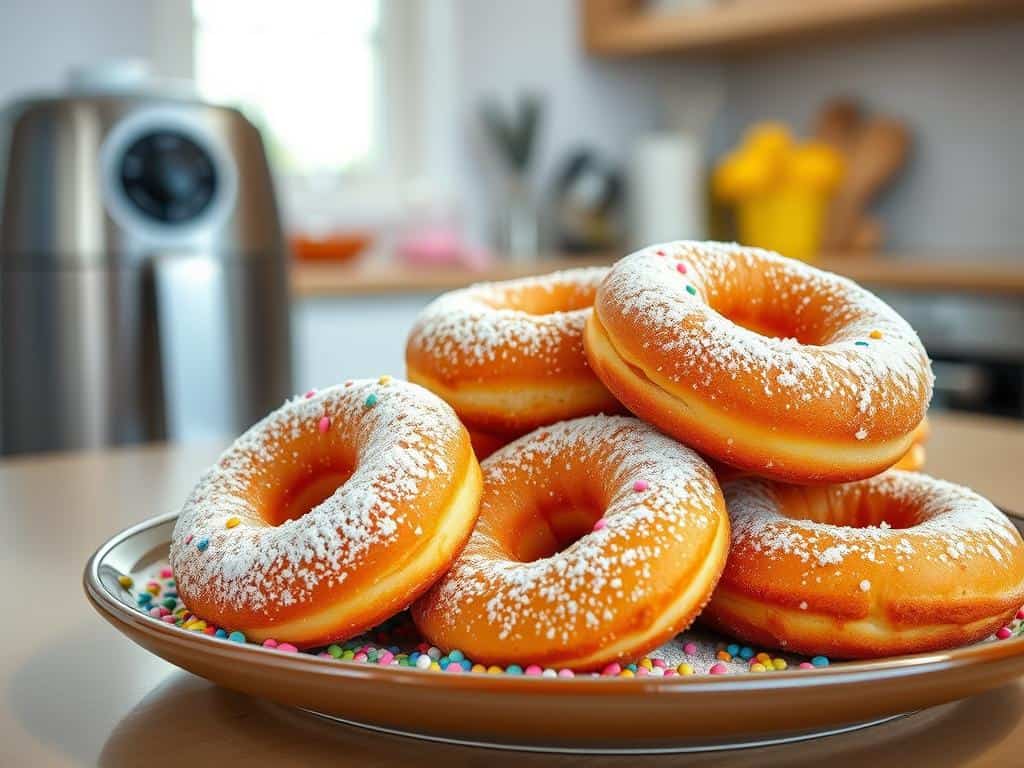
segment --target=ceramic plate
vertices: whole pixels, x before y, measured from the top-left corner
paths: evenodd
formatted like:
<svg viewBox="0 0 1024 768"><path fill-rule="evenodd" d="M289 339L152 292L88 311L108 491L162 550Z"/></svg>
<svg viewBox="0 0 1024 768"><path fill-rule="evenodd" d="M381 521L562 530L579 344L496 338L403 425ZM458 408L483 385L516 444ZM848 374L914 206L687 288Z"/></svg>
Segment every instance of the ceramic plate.
<svg viewBox="0 0 1024 768"><path fill-rule="evenodd" d="M139 610L133 594L118 582L123 574L142 579L165 563L176 514L146 521L111 538L88 562L84 576L85 593L101 615L136 643L174 664L223 686L347 723L416 737L463 743L552 751L629 752L694 751L780 743L858 728L991 689L1024 672L1024 634L944 652L835 664L821 669L661 678L639 677L631 679L582 676L569 679L477 674L453 675L400 667L348 662L230 642L177 628Z"/></svg>

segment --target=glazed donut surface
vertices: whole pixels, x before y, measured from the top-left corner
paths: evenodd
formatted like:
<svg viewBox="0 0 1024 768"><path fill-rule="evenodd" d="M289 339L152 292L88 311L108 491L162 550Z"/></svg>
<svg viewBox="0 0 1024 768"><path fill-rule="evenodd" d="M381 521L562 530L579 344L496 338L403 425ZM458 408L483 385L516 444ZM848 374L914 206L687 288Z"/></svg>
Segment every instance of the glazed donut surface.
<svg viewBox="0 0 1024 768"><path fill-rule="evenodd" d="M607 268L585 268L562 271L539 277L477 285L442 295L425 309L416 322L407 342L406 357L409 379L428 388L450 403L471 431L489 433L495 445L505 443L537 427L569 418L623 409L590 370L583 348L582 336L586 318L591 310L594 294Z"/></svg>
<svg viewBox="0 0 1024 768"><path fill-rule="evenodd" d="M714 243L677 242L646 248L617 262L599 288L585 336L587 355L596 373L629 410L710 457L746 471L796 482L847 481L871 476L894 464L910 448L913 431L923 419L931 395L932 379L928 357L911 327L881 300L849 280L763 250Z"/></svg>
<svg viewBox="0 0 1024 768"><path fill-rule="evenodd" d="M503 448L483 462L484 490L479 521L469 542L448 574L412 607L412 617L426 638L443 649L459 648L481 663L523 662L588 670L616 660L637 658L686 628L708 599L724 563L728 544L728 522L720 491L708 466L697 454L637 420L625 417L593 416L541 428Z"/></svg>
<svg viewBox="0 0 1024 768"><path fill-rule="evenodd" d="M833 487L787 485L750 477L724 484L724 493L732 524L732 546L723 576L701 620L749 642L811 655L863 658L936 650L966 644L985 638L1009 620L1024 601L1024 543L1012 523L989 502L968 489L918 473L892 470L868 480Z"/></svg>
<svg viewBox="0 0 1024 768"><path fill-rule="evenodd" d="M469 535L477 515L481 490L480 472L466 432L451 408L426 390L403 381L355 381L292 400L244 433L202 478L183 507L173 533L170 557L179 593L191 612L220 626L240 630L251 640L277 639L303 648L351 637L403 609L446 570Z"/></svg>

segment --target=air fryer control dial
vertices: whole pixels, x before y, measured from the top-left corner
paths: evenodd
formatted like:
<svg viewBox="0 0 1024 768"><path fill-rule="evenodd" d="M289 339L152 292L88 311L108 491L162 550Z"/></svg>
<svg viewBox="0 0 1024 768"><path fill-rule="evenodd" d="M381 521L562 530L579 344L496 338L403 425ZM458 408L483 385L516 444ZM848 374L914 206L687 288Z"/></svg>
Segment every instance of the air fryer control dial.
<svg viewBox="0 0 1024 768"><path fill-rule="evenodd" d="M131 143L122 156L119 170L120 182L125 196L146 216L167 224L183 224L201 215L208 207L216 196L218 180L214 162L205 149L182 132L171 130L154 130L140 136Z"/></svg>

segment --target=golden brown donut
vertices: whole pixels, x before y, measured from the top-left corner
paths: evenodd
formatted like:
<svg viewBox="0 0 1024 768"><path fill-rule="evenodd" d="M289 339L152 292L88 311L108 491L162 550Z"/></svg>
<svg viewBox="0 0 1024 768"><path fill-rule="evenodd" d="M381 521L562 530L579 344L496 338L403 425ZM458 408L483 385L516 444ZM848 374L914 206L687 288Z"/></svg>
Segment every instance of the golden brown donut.
<svg viewBox="0 0 1024 768"><path fill-rule="evenodd" d="M891 468L909 471L920 471L924 466L926 459L926 450L925 445L930 435L930 425L926 417L915 430L912 436L913 443L907 453Z"/></svg>
<svg viewBox="0 0 1024 768"><path fill-rule="evenodd" d="M749 642L810 655L821 654L844 658L865 658L938 650L981 640L1005 624L1024 603L1024 543L1013 524L989 502L968 489L915 472L891 470L868 480L837 486L793 486L750 477L725 484L724 492L732 526L732 544L725 572L701 619L715 628Z"/></svg>
<svg viewBox="0 0 1024 768"><path fill-rule="evenodd" d="M585 336L586 351L595 373L629 410L713 459L750 472L796 482L847 481L871 476L894 464L911 447L913 431L923 419L931 395L932 377L926 352L910 326L881 300L849 280L766 251L716 243L677 242L647 248L618 261L599 288Z"/></svg>
<svg viewBox="0 0 1024 768"><path fill-rule="evenodd" d="M615 412L623 409L591 371L583 350L582 337L586 316L590 313L595 290L607 271L604 267L568 270L538 277L476 285L442 295L425 309L416 322L406 345L408 379L429 389L450 403L473 434L483 433L473 442L484 454L537 427L570 418L602 412Z"/></svg>
<svg viewBox="0 0 1024 768"><path fill-rule="evenodd" d="M173 532L170 558L181 597L191 612L224 628L243 631L250 640L274 639L301 647L315 646L357 635L407 606L448 568L470 533L479 510L482 477L465 430L450 407L420 386L385 379L352 382L294 399L243 434L198 483L183 508Z"/></svg>
<svg viewBox="0 0 1024 768"><path fill-rule="evenodd" d="M484 490L479 521L469 542L447 575L412 607L412 617L425 637L443 649L459 648L481 664L534 663L544 666L594 670L614 660L638 658L686 628L709 598L725 560L729 538L727 517L719 488L708 466L697 454L634 418L593 416L544 427L508 445L483 462Z"/></svg>

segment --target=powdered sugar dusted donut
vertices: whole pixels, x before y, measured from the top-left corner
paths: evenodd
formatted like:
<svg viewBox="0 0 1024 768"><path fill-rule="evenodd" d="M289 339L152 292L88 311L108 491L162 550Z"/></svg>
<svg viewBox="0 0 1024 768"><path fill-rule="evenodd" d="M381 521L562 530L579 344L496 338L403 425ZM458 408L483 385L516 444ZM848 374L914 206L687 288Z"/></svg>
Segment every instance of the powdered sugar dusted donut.
<svg viewBox="0 0 1024 768"><path fill-rule="evenodd" d="M541 428L499 450L483 463L484 491L478 525L450 572L412 607L415 624L431 642L445 649L459 648L481 663L523 662L580 669L595 668L615 660L638 658L686 628L707 601L723 567L728 547L728 521L720 491L708 466L697 454L637 420L625 417L592 416Z"/></svg>
<svg viewBox="0 0 1024 768"><path fill-rule="evenodd" d="M931 394L932 376L927 355L912 328L884 302L849 280L763 250L716 243L675 242L643 249L618 262L599 288L585 338L587 354L595 373L630 410L712 458L758 474L799 482L852 480L870 476L894 464L911 447L913 431L924 417Z"/></svg>
<svg viewBox="0 0 1024 768"><path fill-rule="evenodd" d="M1016 529L992 504L966 488L913 472L891 470L868 480L830 487L800 487L751 478L725 483L724 491L732 526L732 546L723 577L701 620L750 642L812 655L819 654L850 658L873 657L942 649L985 638L1006 623L1024 601L1024 543Z"/></svg>
<svg viewBox="0 0 1024 768"><path fill-rule="evenodd" d="M201 479L183 508L173 533L170 557L180 595L190 611L223 627L240 630L253 641L272 637L299 646L312 646L354 636L402 609L429 587L448 567L468 537L477 516L481 487L480 472L466 432L449 406L421 387L385 378L352 382L294 399L243 434Z"/></svg>
<svg viewBox="0 0 1024 768"><path fill-rule="evenodd" d="M478 285L444 294L424 309L409 337L406 352L409 379L430 389L451 404L475 437L474 443L484 456L498 446L539 426L574 417L622 409L589 368L583 349L582 334L598 284L608 271L603 268L572 269L539 277Z"/></svg>

